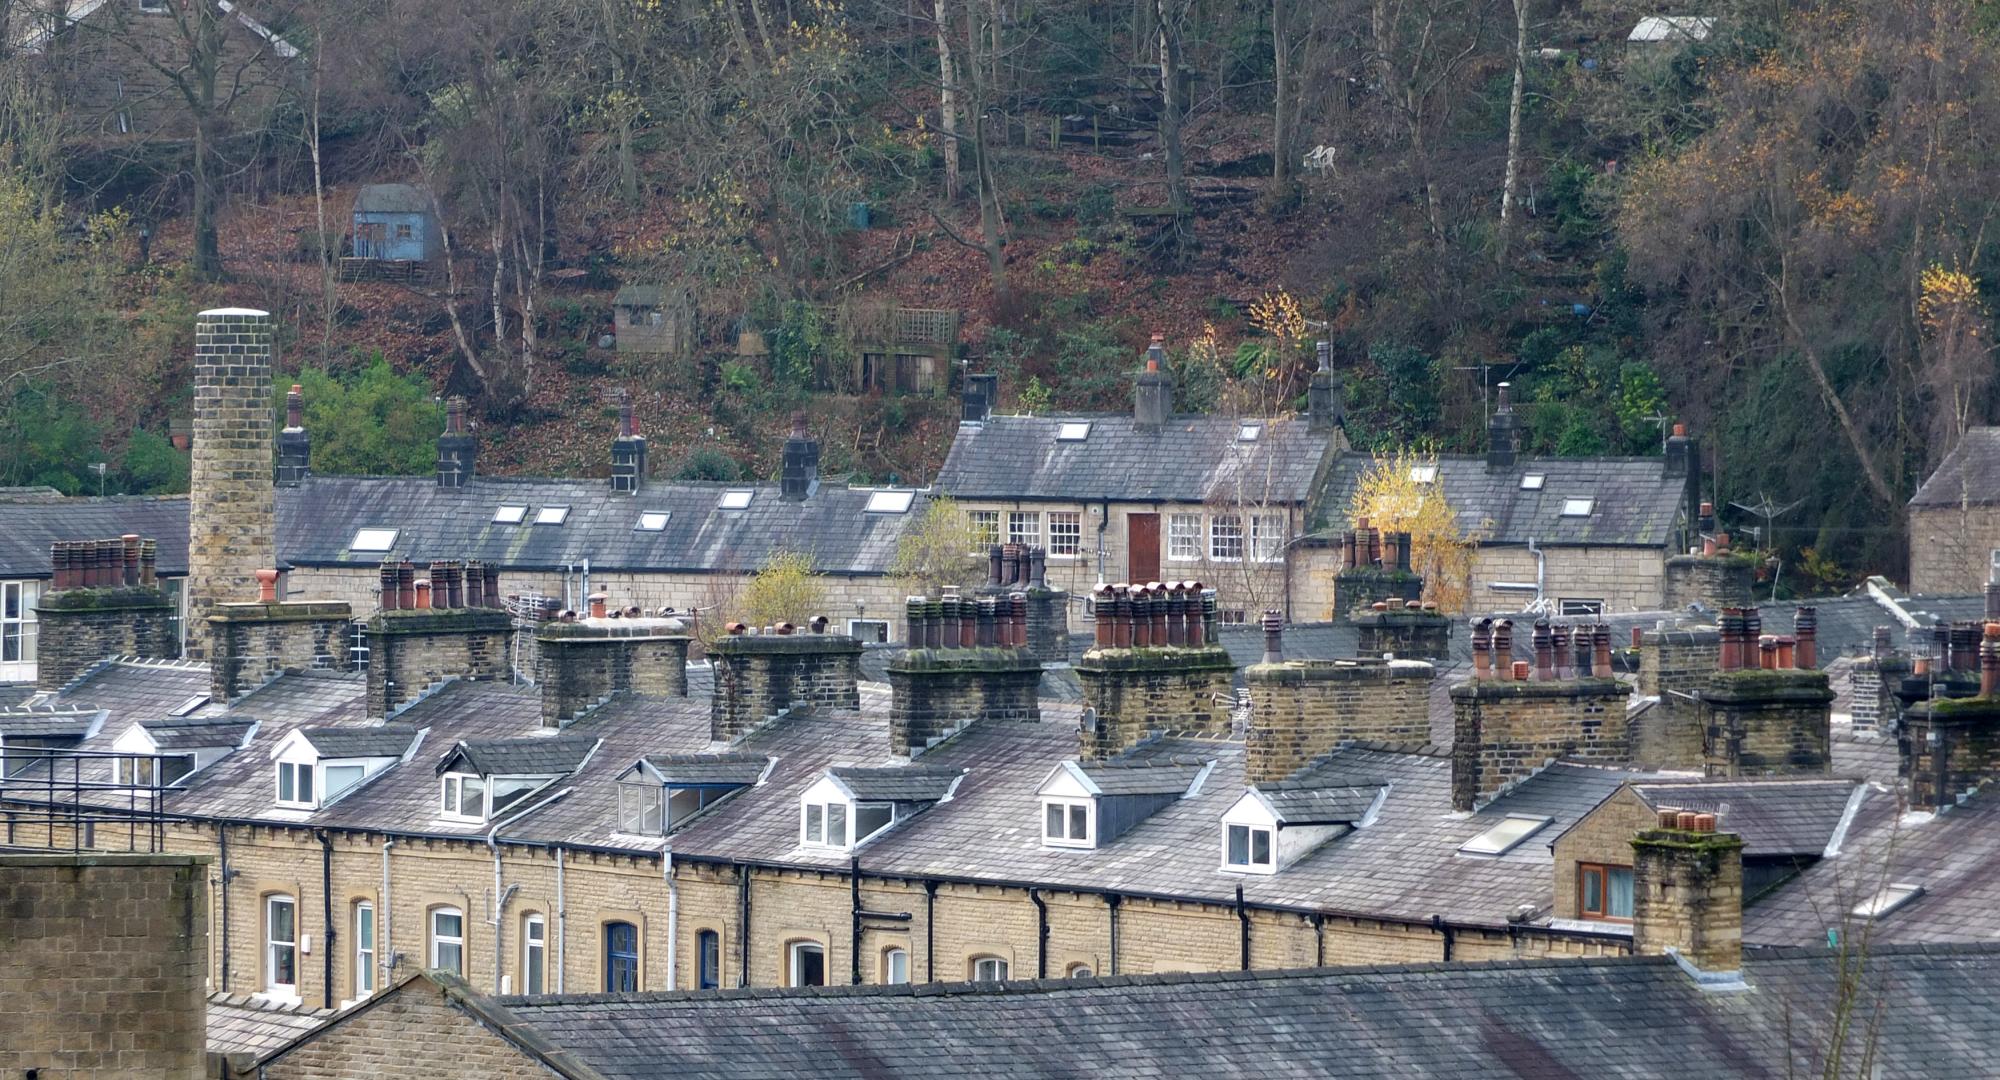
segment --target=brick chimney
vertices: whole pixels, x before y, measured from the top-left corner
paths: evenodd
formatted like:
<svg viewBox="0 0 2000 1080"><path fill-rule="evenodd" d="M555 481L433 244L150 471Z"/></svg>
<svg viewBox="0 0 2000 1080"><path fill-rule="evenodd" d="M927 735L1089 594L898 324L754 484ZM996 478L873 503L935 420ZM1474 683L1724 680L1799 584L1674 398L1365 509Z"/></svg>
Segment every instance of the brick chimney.
<svg viewBox="0 0 2000 1080"><path fill-rule="evenodd" d="M1795 638L1761 634L1761 617L1754 607L1724 609L1719 620L1719 668L1709 679L1699 702L1706 774L1719 777L1826 774L1831 768L1830 706L1834 696L1825 671L1792 667L1795 656Z"/></svg>
<svg viewBox="0 0 2000 1080"><path fill-rule="evenodd" d="M1080 757L1088 761L1106 760L1156 735L1228 735L1232 728L1234 662L1217 640L1217 599L1215 591L1193 583L1154 585L1105 585L1095 593L1096 642L1075 665L1088 707L1081 735ZM1184 602L1172 603L1177 589Z"/></svg>
<svg viewBox="0 0 2000 1080"><path fill-rule="evenodd" d="M983 373L967 373L962 393L962 406L961 423L982 423L989 418L997 404L997 374Z"/></svg>
<svg viewBox="0 0 2000 1080"><path fill-rule="evenodd" d="M1344 409L1341 394L1331 367L1330 343L1322 339L1316 343L1316 367L1308 387L1308 429L1316 433L1329 433L1344 425Z"/></svg>
<svg viewBox="0 0 2000 1080"><path fill-rule="evenodd" d="M1594 674L1533 679L1508 677L1509 653L1500 646L1512 637L1503 625L1494 629L1496 663L1488 666L1496 677L1475 679L1450 688L1454 714L1453 767L1453 808L1468 813L1560 758L1604 764L1623 764L1630 759L1625 687L1595 662L1609 650L1598 646L1596 627L1591 628ZM1539 624L1535 634L1538 644L1553 633ZM1542 665L1554 674L1552 661ZM1529 666L1523 661L1514 672Z"/></svg>
<svg viewBox="0 0 2000 1080"><path fill-rule="evenodd" d="M1443 660L1448 658L1452 620L1438 610L1435 604L1409 600L1399 604L1384 600L1351 613L1349 617L1359 631L1357 656L1375 658L1391 655L1399 659Z"/></svg>
<svg viewBox="0 0 2000 1080"><path fill-rule="evenodd" d="M782 449L781 484L781 496L788 501L803 502L817 490L819 478L820 443L808 433L806 414L799 412L793 415L791 431Z"/></svg>
<svg viewBox="0 0 2000 1080"><path fill-rule="evenodd" d="M259 570L260 587L258 598L217 604L209 618L211 698L220 703L232 701L284 672L311 669L350 670L351 662L352 610L345 601L282 602L276 596L277 569Z"/></svg>
<svg viewBox="0 0 2000 1080"><path fill-rule="evenodd" d="M611 490L614 495L636 495L642 488L648 473L648 451L646 438L640 433L629 394L620 389L618 399L618 430L611 447Z"/></svg>
<svg viewBox="0 0 2000 1080"><path fill-rule="evenodd" d="M1046 551L1040 547L1015 544L989 546L987 581L977 590L980 596L1010 597L1017 593L1025 595L1027 606L1027 648L1034 658L1044 663L1064 663L1069 657L1068 592L1048 587L1046 580Z"/></svg>
<svg viewBox="0 0 2000 1080"><path fill-rule="evenodd" d="M218 602L256 595L255 570L276 565L271 388L273 322L268 312L223 307L198 314L195 337L188 602L190 659L207 657L206 619Z"/></svg>
<svg viewBox="0 0 2000 1080"><path fill-rule="evenodd" d="M1166 357L1162 335L1154 334L1144 357L1144 367L1135 382L1134 411L1135 427L1141 431L1158 431L1166 422L1172 411L1172 381L1165 369Z"/></svg>
<svg viewBox="0 0 2000 1080"><path fill-rule="evenodd" d="M594 604L591 615L581 618L573 616L541 624L537 630L537 681L541 690L543 725L560 728L591 707L623 691L658 696L687 697L688 691L686 664L691 641L685 623L679 618L643 615L635 608L598 615Z"/></svg>
<svg viewBox="0 0 2000 1080"><path fill-rule="evenodd" d="M1283 781L1322 755L1349 741L1365 741L1424 744L1429 742L1428 687L1434 675L1433 665L1419 661L1284 659L1282 648L1282 619L1273 612L1265 616L1267 642L1264 661L1243 670L1252 705L1246 739L1246 782L1255 785Z"/></svg>
<svg viewBox="0 0 2000 1080"><path fill-rule="evenodd" d="M510 675L509 650L512 622L499 589L497 572L482 572L477 607L465 584L469 567L463 562L433 561L425 577L410 563L383 564L383 606L368 622L367 716L383 719L433 685L451 677L481 681Z"/></svg>
<svg viewBox="0 0 2000 1080"><path fill-rule="evenodd" d="M297 486L309 475L310 453L310 437L303 424L302 386L293 383L286 396L286 423L277 435L277 456L276 483L281 486Z"/></svg>
<svg viewBox="0 0 2000 1080"><path fill-rule="evenodd" d="M1873 628L1870 655L1855 662L1850 669L1850 714L1855 731L1895 730L1899 711L1896 693L1911 671L1910 657L1894 648L1892 627L1878 626Z"/></svg>
<svg viewBox="0 0 2000 1080"><path fill-rule="evenodd" d="M823 632L824 622L816 619L814 632L798 633L787 623L756 633L741 624L729 624L728 633L706 649L715 673L711 718L711 739L718 743L731 743L794 707L811 706L840 709L858 709L861 645L853 636Z"/></svg>
<svg viewBox="0 0 2000 1080"><path fill-rule="evenodd" d="M155 659L173 658L180 652L173 631L173 605L157 584L153 559L154 542L130 534L116 539L57 542L51 546L52 581L50 590L41 594L35 607L41 635L37 653L37 690L58 690L97 662L116 656Z"/></svg>
<svg viewBox="0 0 2000 1080"><path fill-rule="evenodd" d="M1489 446L1487 456L1487 467L1493 470L1511 470L1516 464L1519 446L1518 418L1513 414L1509 397L1510 384L1502 381L1497 387L1495 410L1489 421Z"/></svg>
<svg viewBox="0 0 2000 1080"><path fill-rule="evenodd" d="M437 478L440 487L455 489L464 487L475 475L476 440L468 433L466 423L466 402L462 397L453 396L447 400L446 427L438 439Z"/></svg>
<svg viewBox="0 0 2000 1080"><path fill-rule="evenodd" d="M907 648L887 666L893 693L890 723L890 752L908 758L920 755L931 746L973 722L1034 722L1039 720L1038 690L1042 665L1028 645L1027 593L962 597L951 591L939 597L912 596L906 602Z"/></svg>
<svg viewBox="0 0 2000 1080"><path fill-rule="evenodd" d="M1663 475L1668 478L1680 478L1685 480L1685 512L1688 531L1698 535L1702 516L1701 487L1701 461L1698 441L1687 434L1686 424L1676 423L1664 446Z"/></svg>
<svg viewBox="0 0 2000 1080"><path fill-rule="evenodd" d="M1633 950L1640 955L1673 954L1705 981L1729 984L1740 981L1743 895L1742 838L1737 834L1717 831L1716 815L1662 810L1658 827L1640 832L1632 841L1634 855Z"/></svg>

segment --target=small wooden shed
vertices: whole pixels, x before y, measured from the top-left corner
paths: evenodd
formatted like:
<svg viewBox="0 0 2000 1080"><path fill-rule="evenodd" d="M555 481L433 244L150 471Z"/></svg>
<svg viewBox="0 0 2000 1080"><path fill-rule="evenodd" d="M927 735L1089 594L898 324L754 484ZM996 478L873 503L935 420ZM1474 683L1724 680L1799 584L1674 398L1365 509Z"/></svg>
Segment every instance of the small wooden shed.
<svg viewBox="0 0 2000 1080"><path fill-rule="evenodd" d="M656 285L626 284L613 297L616 349L621 353L687 356L696 344L696 307L692 291L684 287L666 288Z"/></svg>
<svg viewBox="0 0 2000 1080"><path fill-rule="evenodd" d="M407 184L373 184L362 187L355 200L353 211L353 254L355 258L407 262L428 262L440 256L442 249L441 235L431 197L425 189Z"/></svg>

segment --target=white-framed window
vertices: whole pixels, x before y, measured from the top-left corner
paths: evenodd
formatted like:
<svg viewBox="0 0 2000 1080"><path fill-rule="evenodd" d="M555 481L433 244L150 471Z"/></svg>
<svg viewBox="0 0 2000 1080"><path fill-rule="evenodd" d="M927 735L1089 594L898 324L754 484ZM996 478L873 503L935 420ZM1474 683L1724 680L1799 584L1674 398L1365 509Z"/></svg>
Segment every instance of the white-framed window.
<svg viewBox="0 0 2000 1080"><path fill-rule="evenodd" d="M1067 421L1059 424L1057 435L1057 441L1083 441L1087 439L1091 429L1091 423L1086 421Z"/></svg>
<svg viewBox="0 0 2000 1080"><path fill-rule="evenodd" d="M1202 540L1202 519L1200 514L1179 513L1168 516L1168 561L1192 562L1201 560Z"/></svg>
<svg viewBox="0 0 2000 1080"><path fill-rule="evenodd" d="M1239 824L1228 824L1226 828L1224 865L1231 869L1269 871L1274 868L1274 834L1272 829Z"/></svg>
<svg viewBox="0 0 2000 1080"><path fill-rule="evenodd" d="M1562 505L1561 516L1566 517L1587 517L1592 514L1594 506L1594 498L1567 498Z"/></svg>
<svg viewBox="0 0 2000 1080"><path fill-rule="evenodd" d="M504 504L497 507L492 519L492 523L505 524L519 524L524 521L528 510L528 506L519 504Z"/></svg>
<svg viewBox="0 0 2000 1080"><path fill-rule="evenodd" d="M466 821L484 821L486 817L486 781L478 775L459 773L447 773L441 779L441 798L440 813L447 818Z"/></svg>
<svg viewBox="0 0 2000 1080"><path fill-rule="evenodd" d="M754 491L745 489L732 489L724 492L718 501L718 509L727 510L743 510L748 508L754 495Z"/></svg>
<svg viewBox="0 0 2000 1080"><path fill-rule="evenodd" d="M1077 963L1069 966L1065 973L1065 977L1075 979L1092 977L1094 973L1092 968L1087 964Z"/></svg>
<svg viewBox="0 0 2000 1080"><path fill-rule="evenodd" d="M353 991L357 999L370 995L376 988L375 958L376 954L376 911L371 901L359 901L354 905L353 918L354 964Z"/></svg>
<svg viewBox="0 0 2000 1080"><path fill-rule="evenodd" d="M1009 511L1007 522L1007 542L1029 546L1039 546L1041 538L1041 514L1037 511Z"/></svg>
<svg viewBox="0 0 2000 1080"><path fill-rule="evenodd" d="M635 531L663 531L666 527L670 517L670 513L665 511L649 511L641 513L635 526Z"/></svg>
<svg viewBox="0 0 2000 1080"><path fill-rule="evenodd" d="M969 966L971 980L977 982L997 982L1007 980L1009 973L1009 965L1007 960L993 956L982 956L973 958Z"/></svg>
<svg viewBox="0 0 2000 1080"><path fill-rule="evenodd" d="M871 493L864 509L865 513L892 514L907 513L913 503L914 491L883 490Z"/></svg>
<svg viewBox="0 0 2000 1080"><path fill-rule="evenodd" d="M265 992L273 997L296 998L298 994L298 976L297 957L299 944L296 899L289 895L276 894L265 897Z"/></svg>
<svg viewBox="0 0 2000 1080"><path fill-rule="evenodd" d="M1240 442L1253 442L1258 440L1262 431L1262 424L1240 424L1236 438Z"/></svg>
<svg viewBox="0 0 2000 1080"><path fill-rule="evenodd" d="M1853 917L1861 919L1876 919L1891 913L1923 895L1924 887L1918 883L1894 882L1883 886L1854 906L1851 912Z"/></svg>
<svg viewBox="0 0 2000 1080"><path fill-rule="evenodd" d="M816 942L798 941L788 945L788 972L791 986L826 986L826 958L824 946Z"/></svg>
<svg viewBox="0 0 2000 1080"><path fill-rule="evenodd" d="M38 628L35 606L38 597L39 583L32 581L8 581L0 584L0 664L32 664L36 661ZM16 676L31 678L25 671L5 674L10 679Z"/></svg>
<svg viewBox="0 0 2000 1080"><path fill-rule="evenodd" d="M355 552L387 552L394 547L399 531L393 528L367 527L356 530L348 548Z"/></svg>
<svg viewBox="0 0 2000 1080"><path fill-rule="evenodd" d="M1244 535L1242 518L1235 514L1218 514L1211 517L1209 527L1209 556L1211 561L1224 562L1240 561L1244 553Z"/></svg>
<svg viewBox="0 0 2000 1080"><path fill-rule="evenodd" d="M1409 471L1409 478L1413 483L1424 484L1432 483L1436 480L1437 472L1437 465L1412 465Z"/></svg>
<svg viewBox="0 0 2000 1080"><path fill-rule="evenodd" d="M1603 599L1581 598L1562 598L1559 602L1559 616L1593 616L1602 615L1604 611L1604 603Z"/></svg>
<svg viewBox="0 0 2000 1080"><path fill-rule="evenodd" d="M1520 489L1538 491L1543 489L1546 481L1546 474L1538 473L1523 474L1519 484Z"/></svg>
<svg viewBox="0 0 2000 1080"><path fill-rule="evenodd" d="M907 984L910 980L908 951L900 947L893 947L884 951L882 962L882 984L893 985Z"/></svg>
<svg viewBox="0 0 2000 1080"><path fill-rule="evenodd" d="M523 994L536 995L545 993L546 963L546 924L544 916L537 914L529 914L523 921L523 967L522 976Z"/></svg>
<svg viewBox="0 0 2000 1080"><path fill-rule="evenodd" d="M533 523L537 525L561 525L565 523L570 509L568 506L544 506L537 511Z"/></svg>
<svg viewBox="0 0 2000 1080"><path fill-rule="evenodd" d="M974 510L968 512L973 538L977 550L975 554L985 554L984 548L1000 542L1000 516L997 510Z"/></svg>
<svg viewBox="0 0 2000 1080"><path fill-rule="evenodd" d="M808 802L803 805L802 837L804 844L845 849L849 845L848 805L841 802Z"/></svg>
<svg viewBox="0 0 2000 1080"><path fill-rule="evenodd" d="M1277 561L1283 556L1285 543L1285 516L1280 514L1257 513L1250 516L1251 536L1251 557L1258 561Z"/></svg>
<svg viewBox="0 0 2000 1080"><path fill-rule="evenodd" d="M397 240L409 240L413 238L413 225L409 223L397 223L394 228L394 235Z"/></svg>
<svg viewBox="0 0 2000 1080"><path fill-rule="evenodd" d="M1071 847L1094 847L1094 834L1093 806L1091 800L1045 799L1043 803L1044 842L1049 845Z"/></svg>
<svg viewBox="0 0 2000 1080"><path fill-rule="evenodd" d="M886 620L851 619L847 621L847 634L863 642L886 643L889 639L889 624Z"/></svg>
<svg viewBox="0 0 2000 1080"><path fill-rule="evenodd" d="M1048 514L1048 556L1055 558L1072 558L1080 554L1081 531L1081 513L1072 511L1053 511Z"/></svg>
<svg viewBox="0 0 2000 1080"><path fill-rule="evenodd" d="M464 915L457 907L438 907L430 912L430 967L463 975L464 967Z"/></svg>
<svg viewBox="0 0 2000 1080"><path fill-rule="evenodd" d="M276 800L279 805L295 808L311 809L316 807L315 794L315 765L305 762L282 761L277 764Z"/></svg>

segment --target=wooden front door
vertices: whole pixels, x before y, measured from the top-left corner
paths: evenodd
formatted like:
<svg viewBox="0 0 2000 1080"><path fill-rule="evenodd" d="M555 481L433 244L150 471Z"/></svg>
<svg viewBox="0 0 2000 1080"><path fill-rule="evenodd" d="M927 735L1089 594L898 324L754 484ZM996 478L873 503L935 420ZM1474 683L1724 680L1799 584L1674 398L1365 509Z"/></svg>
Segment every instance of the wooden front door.
<svg viewBox="0 0 2000 1080"><path fill-rule="evenodd" d="M1128 582L1145 583L1160 579L1160 515L1156 513L1130 513L1125 516L1128 524Z"/></svg>

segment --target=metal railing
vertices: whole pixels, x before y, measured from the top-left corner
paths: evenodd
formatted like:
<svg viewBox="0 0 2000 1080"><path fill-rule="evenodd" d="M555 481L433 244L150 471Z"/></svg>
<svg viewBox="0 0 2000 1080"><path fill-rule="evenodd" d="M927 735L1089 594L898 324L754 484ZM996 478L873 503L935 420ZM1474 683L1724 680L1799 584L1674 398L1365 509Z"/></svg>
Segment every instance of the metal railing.
<svg viewBox="0 0 2000 1080"><path fill-rule="evenodd" d="M91 850L158 853L165 850L164 777L169 766L186 765L187 755L126 753L114 751L8 746L0 760L0 822L5 824L0 846L10 849L79 852Z"/></svg>

